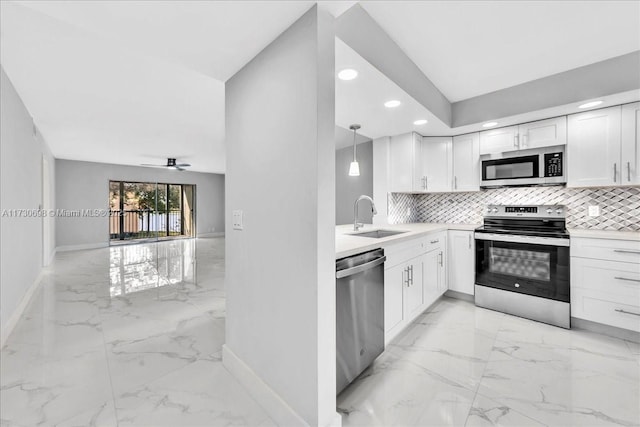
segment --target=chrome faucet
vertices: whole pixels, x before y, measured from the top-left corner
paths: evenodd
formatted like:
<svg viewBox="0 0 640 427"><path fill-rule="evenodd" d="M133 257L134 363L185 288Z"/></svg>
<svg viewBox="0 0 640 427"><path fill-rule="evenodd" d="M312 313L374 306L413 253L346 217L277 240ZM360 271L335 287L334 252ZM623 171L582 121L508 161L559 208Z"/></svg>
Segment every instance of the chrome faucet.
<svg viewBox="0 0 640 427"><path fill-rule="evenodd" d="M371 207L373 215L377 215L377 210L375 206L375 204L372 198L366 195L362 195L355 201L354 206L354 231L358 231L363 225L363 224L358 222L358 203L362 200L369 200L371 204Z"/></svg>

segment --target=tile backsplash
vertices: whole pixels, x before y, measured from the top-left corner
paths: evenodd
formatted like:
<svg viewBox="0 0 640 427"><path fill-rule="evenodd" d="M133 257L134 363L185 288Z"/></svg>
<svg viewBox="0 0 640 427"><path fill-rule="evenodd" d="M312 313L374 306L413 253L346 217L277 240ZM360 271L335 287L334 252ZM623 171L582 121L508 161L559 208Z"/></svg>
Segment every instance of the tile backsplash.
<svg viewBox="0 0 640 427"><path fill-rule="evenodd" d="M477 192L416 194L392 193L388 195L388 219L390 223L428 222L441 223L481 223L485 207L490 204L510 205L558 204L567 206L567 228L633 231L640 231L640 187L598 188L567 188L560 186L548 187L515 187L491 189L484 189ZM588 208L591 204L600 207L600 215L596 217L588 217Z"/></svg>

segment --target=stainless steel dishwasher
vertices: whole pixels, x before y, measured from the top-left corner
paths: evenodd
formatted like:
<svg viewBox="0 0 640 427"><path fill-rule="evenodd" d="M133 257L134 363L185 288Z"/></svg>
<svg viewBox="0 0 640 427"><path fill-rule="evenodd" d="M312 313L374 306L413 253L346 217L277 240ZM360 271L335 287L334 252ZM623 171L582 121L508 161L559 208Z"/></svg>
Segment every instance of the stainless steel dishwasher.
<svg viewBox="0 0 640 427"><path fill-rule="evenodd" d="M336 394L338 394L348 385L384 351L384 263L386 259L383 249L378 249L349 257L336 260L336 307L337 317L336 321L337 355L337 387Z"/></svg>

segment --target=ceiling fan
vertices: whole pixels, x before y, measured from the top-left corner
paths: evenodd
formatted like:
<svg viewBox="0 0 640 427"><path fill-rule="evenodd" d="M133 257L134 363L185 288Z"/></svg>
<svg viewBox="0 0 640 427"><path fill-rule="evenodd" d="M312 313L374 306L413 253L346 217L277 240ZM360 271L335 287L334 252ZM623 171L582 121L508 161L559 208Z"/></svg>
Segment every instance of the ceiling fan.
<svg viewBox="0 0 640 427"><path fill-rule="evenodd" d="M148 164L141 164L142 166L153 167L163 167L169 169L177 170L181 171L185 170L184 168L192 166L190 164L184 163L177 164L175 158L168 158L167 161L166 165Z"/></svg>

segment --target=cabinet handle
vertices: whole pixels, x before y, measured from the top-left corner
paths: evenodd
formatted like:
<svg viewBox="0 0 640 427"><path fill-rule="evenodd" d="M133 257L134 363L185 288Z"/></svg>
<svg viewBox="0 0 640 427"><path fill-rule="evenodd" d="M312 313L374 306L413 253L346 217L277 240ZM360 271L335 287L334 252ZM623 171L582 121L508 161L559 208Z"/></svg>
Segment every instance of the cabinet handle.
<svg viewBox="0 0 640 427"><path fill-rule="evenodd" d="M622 277L614 277L614 279L626 281L639 282L640 284L640 280L639 279L635 279Z"/></svg>
<svg viewBox="0 0 640 427"><path fill-rule="evenodd" d="M409 282L410 280L410 285L413 285L413 266L412 264L409 268L410 277Z"/></svg>
<svg viewBox="0 0 640 427"><path fill-rule="evenodd" d="M439 239L434 240L430 241L431 244L434 244L439 242Z"/></svg>
<svg viewBox="0 0 640 427"><path fill-rule="evenodd" d="M424 178L424 189L427 190L428 188L428 178L426 175Z"/></svg>
<svg viewBox="0 0 640 427"><path fill-rule="evenodd" d="M408 267L402 271L402 277L403 285L409 286L408 275L409 277L408 271ZM405 280L405 272L407 277Z"/></svg>
<svg viewBox="0 0 640 427"><path fill-rule="evenodd" d="M616 312L624 313L625 314L629 314L637 316L640 316L640 313L637 313L628 311L621 309L615 309Z"/></svg>
<svg viewBox="0 0 640 427"><path fill-rule="evenodd" d="M454 189L457 189L457 176L454 176Z"/></svg>
<svg viewBox="0 0 640 427"><path fill-rule="evenodd" d="M519 144L519 136L520 135L516 134L514 136L514 147L518 148Z"/></svg>
<svg viewBox="0 0 640 427"><path fill-rule="evenodd" d="M628 178L629 183L631 180L630 166L630 162L627 162L627 166Z"/></svg>
<svg viewBox="0 0 640 427"><path fill-rule="evenodd" d="M469 233L468 238L468 246L470 250L471 248L471 236Z"/></svg>
<svg viewBox="0 0 640 427"><path fill-rule="evenodd" d="M443 266L443 253L441 252L437 255L439 255L439 262L440 266Z"/></svg>
<svg viewBox="0 0 640 427"><path fill-rule="evenodd" d="M614 249L614 252L621 253L625 253L640 254L640 251L630 250L624 250Z"/></svg>
<svg viewBox="0 0 640 427"><path fill-rule="evenodd" d="M614 183L617 182L617 163L614 163L613 181Z"/></svg>

